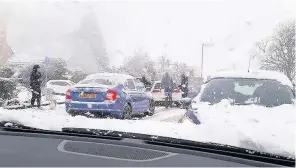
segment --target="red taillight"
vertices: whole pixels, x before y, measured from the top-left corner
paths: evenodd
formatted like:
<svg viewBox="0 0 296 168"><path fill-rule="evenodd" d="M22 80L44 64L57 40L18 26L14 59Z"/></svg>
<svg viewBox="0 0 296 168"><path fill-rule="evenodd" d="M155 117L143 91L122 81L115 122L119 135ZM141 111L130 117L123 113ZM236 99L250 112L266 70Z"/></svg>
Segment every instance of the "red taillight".
<svg viewBox="0 0 296 168"><path fill-rule="evenodd" d="M160 92L160 90L153 90L152 93L156 93Z"/></svg>
<svg viewBox="0 0 296 168"><path fill-rule="evenodd" d="M115 101L117 97L117 95L116 91L112 90L108 90L107 93L105 100L108 101Z"/></svg>
<svg viewBox="0 0 296 168"><path fill-rule="evenodd" d="M180 93L180 90L174 90L174 93Z"/></svg>
<svg viewBox="0 0 296 168"><path fill-rule="evenodd" d="M71 98L70 89L68 89L66 93L66 100L70 100Z"/></svg>

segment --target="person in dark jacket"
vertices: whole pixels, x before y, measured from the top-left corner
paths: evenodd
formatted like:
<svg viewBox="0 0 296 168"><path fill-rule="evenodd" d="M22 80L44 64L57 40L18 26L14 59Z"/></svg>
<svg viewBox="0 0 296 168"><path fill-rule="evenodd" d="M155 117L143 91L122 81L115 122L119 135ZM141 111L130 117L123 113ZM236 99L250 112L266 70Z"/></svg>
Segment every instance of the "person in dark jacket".
<svg viewBox="0 0 296 168"><path fill-rule="evenodd" d="M41 73L37 71L40 67L39 65L35 65L34 64L33 69L30 76L30 84L32 91L32 96L31 103L32 107L34 106L35 102L36 99L37 101L37 107L40 107L41 105L41 82L42 84L41 79Z"/></svg>
<svg viewBox="0 0 296 168"><path fill-rule="evenodd" d="M145 88L150 87L151 87L151 84L145 77L144 75L141 80L142 83L144 84Z"/></svg>
<svg viewBox="0 0 296 168"><path fill-rule="evenodd" d="M184 74L182 74L181 77L181 83L180 87L182 92L182 98L186 98L188 95L188 90L189 92L188 87L188 77Z"/></svg>
<svg viewBox="0 0 296 168"><path fill-rule="evenodd" d="M168 105L172 106L172 94L174 87L174 83L171 77L168 72L167 72L162 79L161 83L164 89L165 95L168 96L168 102L166 103L166 107L168 107Z"/></svg>

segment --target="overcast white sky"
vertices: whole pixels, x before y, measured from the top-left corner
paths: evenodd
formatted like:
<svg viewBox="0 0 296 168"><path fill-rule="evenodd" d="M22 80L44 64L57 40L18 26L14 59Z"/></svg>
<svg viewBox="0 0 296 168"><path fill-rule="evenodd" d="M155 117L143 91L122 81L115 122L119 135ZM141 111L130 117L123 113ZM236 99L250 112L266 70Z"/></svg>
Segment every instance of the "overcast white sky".
<svg viewBox="0 0 296 168"><path fill-rule="evenodd" d="M155 59L166 52L169 58L174 60L186 62L191 65L199 67L201 58L201 44L212 39L215 45L204 49L204 68L205 74L223 68L231 68L234 63L236 68L247 68L248 54L255 42L271 34L276 25L280 22L296 17L296 0L206 0L184 1L95 1L89 3L82 1L57 1L53 4L48 1L18 0L7 10L9 43L16 50L21 53L41 58L48 54L53 42L61 40L69 33L78 28L80 20L84 13L92 9L96 13L106 46L112 65L117 65L121 64L124 57L132 54L134 50L141 49L148 52L153 59ZM9 0L0 0L0 3L7 2ZM118 54L117 51L120 51L125 54ZM231 53L228 49L234 49ZM70 56L64 56L66 59Z"/></svg>

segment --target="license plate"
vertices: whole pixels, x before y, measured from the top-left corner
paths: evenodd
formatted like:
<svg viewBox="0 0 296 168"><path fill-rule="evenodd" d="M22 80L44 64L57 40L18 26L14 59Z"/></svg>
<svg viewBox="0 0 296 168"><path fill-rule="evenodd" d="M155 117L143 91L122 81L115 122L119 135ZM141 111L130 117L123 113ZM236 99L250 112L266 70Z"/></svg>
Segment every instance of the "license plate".
<svg viewBox="0 0 296 168"><path fill-rule="evenodd" d="M79 97L82 98L92 98L92 99L96 98L96 94L80 94Z"/></svg>

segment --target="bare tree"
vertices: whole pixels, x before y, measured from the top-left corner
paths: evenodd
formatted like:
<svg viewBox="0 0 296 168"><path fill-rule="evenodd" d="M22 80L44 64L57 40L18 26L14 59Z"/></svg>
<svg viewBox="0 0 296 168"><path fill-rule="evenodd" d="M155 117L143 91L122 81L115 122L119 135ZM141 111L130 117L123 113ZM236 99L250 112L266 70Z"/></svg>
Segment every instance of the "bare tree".
<svg viewBox="0 0 296 168"><path fill-rule="evenodd" d="M295 78L295 24L295 20L292 20L279 24L275 31L274 35L270 38L270 41L266 41L266 43L259 43L258 47L260 51L264 52L264 58L262 62L261 69L272 70L283 72L292 82Z"/></svg>
<svg viewBox="0 0 296 168"><path fill-rule="evenodd" d="M156 71L154 66L155 64L153 60L148 56L148 53L139 51L136 51L133 56L127 58L124 63L123 67L120 68L119 71L127 73L133 76L137 76L140 77L144 76L149 78L152 80L154 80L155 79Z"/></svg>

